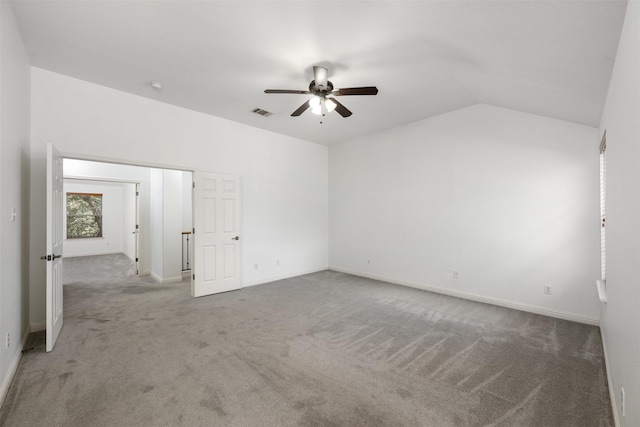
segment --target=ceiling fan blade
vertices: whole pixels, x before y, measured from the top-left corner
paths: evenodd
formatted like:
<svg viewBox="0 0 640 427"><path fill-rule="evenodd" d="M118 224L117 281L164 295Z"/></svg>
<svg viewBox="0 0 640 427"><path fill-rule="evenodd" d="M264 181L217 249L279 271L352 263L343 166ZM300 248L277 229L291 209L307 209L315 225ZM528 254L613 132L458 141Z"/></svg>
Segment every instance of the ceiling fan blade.
<svg viewBox="0 0 640 427"><path fill-rule="evenodd" d="M290 115L295 117L299 116L305 111L309 108L309 99Z"/></svg>
<svg viewBox="0 0 640 427"><path fill-rule="evenodd" d="M274 89L267 89L263 92L269 94L310 94L310 91L296 90Z"/></svg>
<svg viewBox="0 0 640 427"><path fill-rule="evenodd" d="M315 66L313 67L314 73L314 77L315 85L320 87L325 88L327 87L328 75L328 69L320 66Z"/></svg>
<svg viewBox="0 0 640 427"><path fill-rule="evenodd" d="M373 86L374 87L365 87L343 88L339 89L331 94L335 96L358 95L377 95L378 91L377 87Z"/></svg>
<svg viewBox="0 0 640 427"><path fill-rule="evenodd" d="M327 98L329 101L329 99L336 104L335 111L339 113L342 117L348 117L352 115L352 112L349 110L343 105L340 102L333 98Z"/></svg>

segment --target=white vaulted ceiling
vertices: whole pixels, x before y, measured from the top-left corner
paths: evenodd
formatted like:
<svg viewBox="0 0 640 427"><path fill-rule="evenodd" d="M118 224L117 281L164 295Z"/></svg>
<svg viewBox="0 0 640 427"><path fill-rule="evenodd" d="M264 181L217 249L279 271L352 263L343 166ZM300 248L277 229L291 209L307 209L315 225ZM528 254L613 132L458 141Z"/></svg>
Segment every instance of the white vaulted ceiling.
<svg viewBox="0 0 640 427"><path fill-rule="evenodd" d="M599 125L626 7L623 1L296 1L47 1L17 0L13 4L32 65L120 90L294 137L329 145L479 103L484 103L592 126ZM306 90L313 77L312 65L325 65L336 88L375 85L380 90L377 96L346 96L339 99L354 115L346 119L332 112L322 123L309 110L297 119L289 115L308 98L302 95L263 94L266 88ZM256 106L274 113L266 118L251 112ZM152 79L165 83L161 92L148 85Z"/></svg>

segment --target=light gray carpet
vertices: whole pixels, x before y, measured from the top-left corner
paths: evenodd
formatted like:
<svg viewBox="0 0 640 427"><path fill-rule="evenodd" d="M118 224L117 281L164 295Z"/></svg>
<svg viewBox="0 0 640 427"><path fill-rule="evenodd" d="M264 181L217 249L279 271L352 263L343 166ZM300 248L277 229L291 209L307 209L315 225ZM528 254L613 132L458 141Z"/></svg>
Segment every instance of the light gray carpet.
<svg viewBox="0 0 640 427"><path fill-rule="evenodd" d="M65 287L65 325L53 353L45 354L41 336L35 339L36 349L25 354L0 414L0 426L499 426L613 426L598 328L444 296L329 271L312 274L209 297L190 298L188 283L160 285L126 275L128 264L108 256L65 261L68 283ZM82 268L90 268L91 274L80 273Z"/></svg>

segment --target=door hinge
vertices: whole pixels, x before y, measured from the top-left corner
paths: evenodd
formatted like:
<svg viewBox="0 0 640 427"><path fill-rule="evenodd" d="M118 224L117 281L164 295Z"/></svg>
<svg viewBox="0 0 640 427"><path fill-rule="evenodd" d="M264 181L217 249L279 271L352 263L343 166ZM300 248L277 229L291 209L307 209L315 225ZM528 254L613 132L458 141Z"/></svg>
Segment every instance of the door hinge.
<svg viewBox="0 0 640 427"><path fill-rule="evenodd" d="M136 258L135 261L138 262L139 262L139 258Z"/></svg>
<svg viewBox="0 0 640 427"><path fill-rule="evenodd" d="M195 182L192 182L192 188L195 188L196 186Z"/></svg>
<svg viewBox="0 0 640 427"><path fill-rule="evenodd" d="M193 274L193 280L195 280L195 274Z"/></svg>
<svg viewBox="0 0 640 427"><path fill-rule="evenodd" d="M195 228L192 229L192 234L195 234Z"/></svg>
<svg viewBox="0 0 640 427"><path fill-rule="evenodd" d="M139 225L137 223L135 228L136 228L137 231L139 229Z"/></svg>
<svg viewBox="0 0 640 427"><path fill-rule="evenodd" d="M139 192L136 191L136 196L139 196Z"/></svg>

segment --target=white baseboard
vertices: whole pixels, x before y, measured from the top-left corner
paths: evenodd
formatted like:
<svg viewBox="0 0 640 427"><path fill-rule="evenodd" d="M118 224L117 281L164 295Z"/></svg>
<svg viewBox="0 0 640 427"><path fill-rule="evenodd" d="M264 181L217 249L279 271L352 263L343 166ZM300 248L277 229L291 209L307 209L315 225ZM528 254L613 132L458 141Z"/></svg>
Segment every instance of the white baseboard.
<svg viewBox="0 0 640 427"><path fill-rule="evenodd" d="M362 272L340 267L330 266L329 269L335 271L387 282L399 285L411 287L432 292L490 304L532 313L595 326L599 326L599 319L562 311L548 309L546 308L494 298L486 297L481 295L460 291L414 282L408 281Z"/></svg>
<svg viewBox="0 0 640 427"><path fill-rule="evenodd" d="M609 360L606 342L602 324L600 324L601 341L602 341L605 366L606 373L613 414L615 427L619 427L621 425L618 413L618 409L615 390L614 391L613 385L609 363Z"/></svg>
<svg viewBox="0 0 640 427"><path fill-rule="evenodd" d="M162 282L164 284L179 283L183 281L183 277L181 276L175 276L177 277L173 277L162 279L161 283Z"/></svg>
<svg viewBox="0 0 640 427"><path fill-rule="evenodd" d="M41 331L46 330L46 322L38 322L34 323L31 323L30 328L30 332L32 333Z"/></svg>
<svg viewBox="0 0 640 427"><path fill-rule="evenodd" d="M83 252L78 254L66 255L63 256L63 259L68 258L74 258L91 256L108 255L119 254L123 254L126 256L122 251L100 251L96 252Z"/></svg>
<svg viewBox="0 0 640 427"><path fill-rule="evenodd" d="M24 334L22 338L21 342L10 363L9 368L6 373L0 384L0 408L1 408L7 395L13 379L17 370L20 361L22 356L22 351L25 347L27 340L29 336L29 329L27 329Z"/></svg>
<svg viewBox="0 0 640 427"><path fill-rule="evenodd" d="M178 283L183 281L182 275L180 276L166 278L162 278L154 272L150 272L151 277L157 282L163 284Z"/></svg>
<svg viewBox="0 0 640 427"><path fill-rule="evenodd" d="M243 287L247 287L259 285L290 278L299 276L318 272L327 270L329 268L325 266L326 267L321 267L317 268L293 273L284 275L271 277L243 283Z"/></svg>

